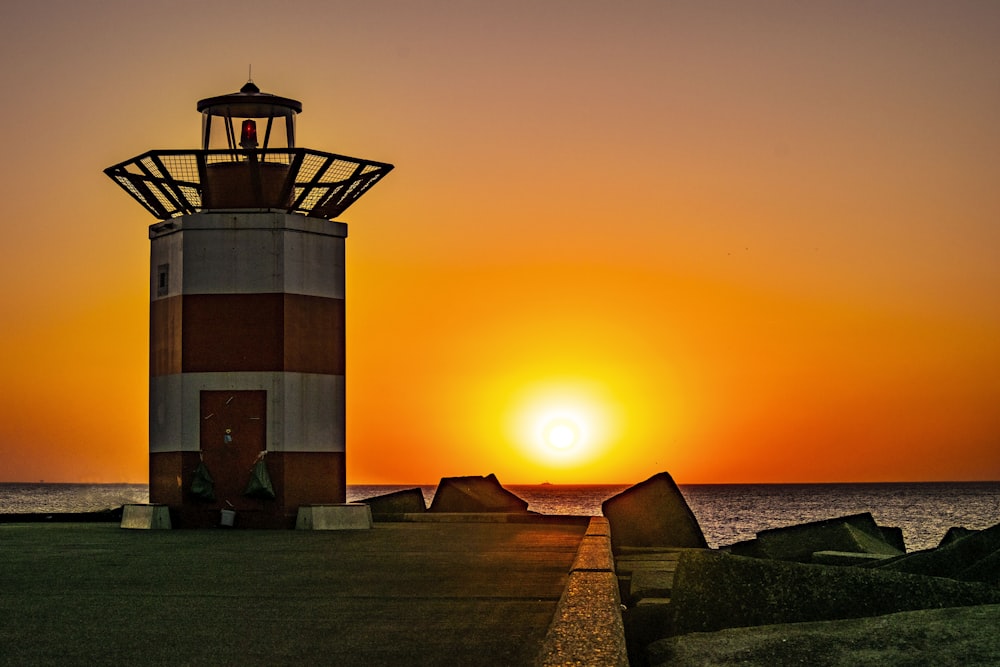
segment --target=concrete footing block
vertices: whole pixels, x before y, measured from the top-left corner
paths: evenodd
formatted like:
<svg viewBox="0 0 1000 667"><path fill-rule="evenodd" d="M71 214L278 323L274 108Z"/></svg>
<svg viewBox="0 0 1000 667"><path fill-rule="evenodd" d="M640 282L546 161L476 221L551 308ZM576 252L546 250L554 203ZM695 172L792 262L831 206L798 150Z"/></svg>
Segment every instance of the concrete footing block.
<svg viewBox="0 0 1000 667"><path fill-rule="evenodd" d="M171 529L172 527L168 506L161 504L125 504L123 508L123 513L120 527L127 529Z"/></svg>
<svg viewBox="0 0 1000 667"><path fill-rule="evenodd" d="M345 503L343 504L317 505L301 506L298 510L296 525L296 529L305 530L337 530L370 529L374 526L370 507L363 503Z"/></svg>

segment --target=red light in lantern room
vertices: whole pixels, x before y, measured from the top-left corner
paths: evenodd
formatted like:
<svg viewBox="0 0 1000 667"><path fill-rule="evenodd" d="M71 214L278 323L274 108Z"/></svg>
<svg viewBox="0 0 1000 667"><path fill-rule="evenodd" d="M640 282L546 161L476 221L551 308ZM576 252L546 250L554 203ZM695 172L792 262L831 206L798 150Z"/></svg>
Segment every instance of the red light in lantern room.
<svg viewBox="0 0 1000 667"><path fill-rule="evenodd" d="M254 120L249 119L242 122L241 137L240 144L244 149L256 148L258 145L256 124Z"/></svg>

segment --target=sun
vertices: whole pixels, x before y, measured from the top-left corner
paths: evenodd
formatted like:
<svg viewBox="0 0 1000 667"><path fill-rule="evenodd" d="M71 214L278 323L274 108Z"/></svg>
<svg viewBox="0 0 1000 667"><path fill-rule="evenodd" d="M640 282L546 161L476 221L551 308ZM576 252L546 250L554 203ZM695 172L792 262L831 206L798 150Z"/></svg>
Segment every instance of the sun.
<svg viewBox="0 0 1000 667"><path fill-rule="evenodd" d="M543 427L543 440L546 445L557 450L567 450L573 448L577 443L580 437L580 429L578 425L572 421L566 418L558 418L550 421Z"/></svg>
<svg viewBox="0 0 1000 667"><path fill-rule="evenodd" d="M603 455L609 444L613 427L611 410L612 400L594 383L579 381L551 381L527 386L515 395L508 414L508 431L510 440L520 451L526 460L536 467L567 470L589 465Z"/></svg>

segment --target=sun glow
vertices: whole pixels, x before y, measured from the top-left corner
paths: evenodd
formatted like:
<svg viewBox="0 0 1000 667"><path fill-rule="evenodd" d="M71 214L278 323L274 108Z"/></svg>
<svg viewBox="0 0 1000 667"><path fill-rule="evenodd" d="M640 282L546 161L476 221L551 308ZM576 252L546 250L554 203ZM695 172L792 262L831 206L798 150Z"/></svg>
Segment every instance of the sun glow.
<svg viewBox="0 0 1000 667"><path fill-rule="evenodd" d="M509 433L527 458L541 464L558 467L578 466L590 462L601 454L609 444L612 428L611 407L596 388L583 383L565 382L539 386L523 392L512 413Z"/></svg>

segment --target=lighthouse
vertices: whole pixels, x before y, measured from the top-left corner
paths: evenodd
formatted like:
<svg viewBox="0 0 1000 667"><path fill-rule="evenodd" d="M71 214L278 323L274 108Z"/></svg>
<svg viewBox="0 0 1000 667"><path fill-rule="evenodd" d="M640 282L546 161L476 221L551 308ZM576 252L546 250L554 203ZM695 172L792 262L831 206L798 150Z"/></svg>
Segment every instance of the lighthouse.
<svg viewBox="0 0 1000 667"><path fill-rule="evenodd" d="M274 528L293 527L300 506L344 503L346 490L345 365L345 243L348 225L335 219L394 168L390 164L296 147L296 118L303 111L300 101L262 92L251 80L237 92L200 100L201 149L151 150L104 171L157 220L147 228L150 241L149 416L149 502L168 506L175 527L207 527L230 523L240 527Z"/></svg>

